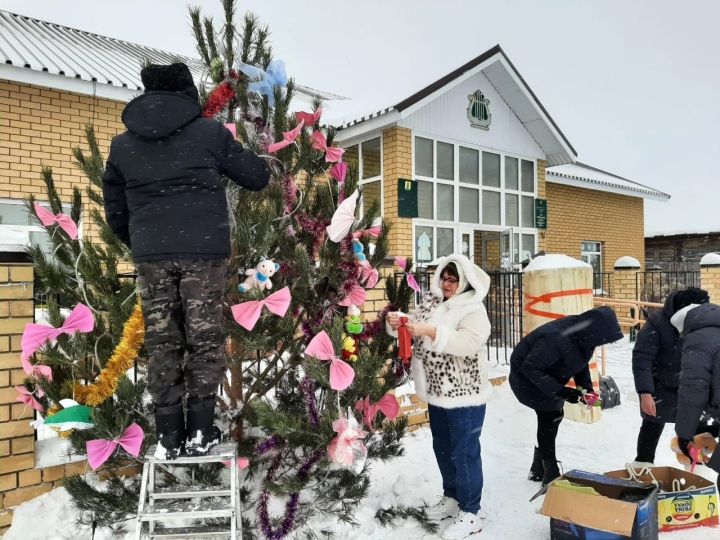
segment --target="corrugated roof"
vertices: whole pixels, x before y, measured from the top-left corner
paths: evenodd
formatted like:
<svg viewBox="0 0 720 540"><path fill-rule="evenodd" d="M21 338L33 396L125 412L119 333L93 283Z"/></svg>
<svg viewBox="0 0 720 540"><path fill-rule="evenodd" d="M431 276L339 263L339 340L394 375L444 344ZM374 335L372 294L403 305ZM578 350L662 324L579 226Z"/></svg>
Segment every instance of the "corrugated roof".
<svg viewBox="0 0 720 540"><path fill-rule="evenodd" d="M52 23L5 11L0 11L0 59L6 64L52 74L134 90L143 90L139 72L145 59L155 63L170 63L183 60L199 76L201 69L199 61L184 56Z"/></svg>
<svg viewBox="0 0 720 540"><path fill-rule="evenodd" d="M670 199L670 195L650 187L580 162L550 167L546 170L546 181L568 185L577 185L582 187L604 191L619 192L655 200L666 201Z"/></svg>
<svg viewBox="0 0 720 540"><path fill-rule="evenodd" d="M5 11L0 10L0 61L7 65L47 74L63 76L71 79L110 86L136 93L143 90L140 72L143 63L148 60L153 63L164 64L181 61L189 66L197 82L202 81L203 65L199 60L170 52L93 33ZM296 84L295 88L299 93L328 100L347 99L337 95ZM127 92L126 99L133 96Z"/></svg>

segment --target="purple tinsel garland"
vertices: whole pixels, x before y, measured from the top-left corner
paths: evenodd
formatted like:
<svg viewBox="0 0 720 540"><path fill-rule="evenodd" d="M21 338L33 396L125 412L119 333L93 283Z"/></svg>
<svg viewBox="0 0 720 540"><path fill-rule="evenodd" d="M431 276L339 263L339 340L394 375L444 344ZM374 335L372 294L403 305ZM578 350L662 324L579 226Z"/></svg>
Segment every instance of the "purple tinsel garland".
<svg viewBox="0 0 720 540"><path fill-rule="evenodd" d="M301 391L303 395L308 416L309 421L312 426L317 428L319 426L320 422L315 393L315 385L313 380L306 376L301 383Z"/></svg>
<svg viewBox="0 0 720 540"><path fill-rule="evenodd" d="M267 490L263 490L259 497L258 506L258 511L260 526L265 536L268 540L282 540L291 532L295 522L299 500L299 492L292 493L285 505L285 513L281 523L278 529L273 529L268 510L268 505L270 494ZM301 480L306 480L312 468L321 458L324 454L323 450L318 449L305 459L298 471L297 478ZM266 481L272 480L282 460L282 452L279 452L267 472L265 477Z"/></svg>

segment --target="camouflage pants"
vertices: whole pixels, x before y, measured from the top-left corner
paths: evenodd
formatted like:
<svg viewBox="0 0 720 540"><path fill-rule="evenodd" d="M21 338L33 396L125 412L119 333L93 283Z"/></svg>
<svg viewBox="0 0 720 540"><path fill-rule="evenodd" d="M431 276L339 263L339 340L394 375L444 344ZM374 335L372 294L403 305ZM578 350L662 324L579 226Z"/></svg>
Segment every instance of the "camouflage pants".
<svg viewBox="0 0 720 540"><path fill-rule="evenodd" d="M226 260L171 259L159 261L137 263L138 280L145 322L145 346L150 358L148 373L148 388L155 403L162 407L180 402L185 394L195 397L204 397L215 393L223 377L226 368L225 337L222 324L222 298L225 291L225 280Z"/></svg>

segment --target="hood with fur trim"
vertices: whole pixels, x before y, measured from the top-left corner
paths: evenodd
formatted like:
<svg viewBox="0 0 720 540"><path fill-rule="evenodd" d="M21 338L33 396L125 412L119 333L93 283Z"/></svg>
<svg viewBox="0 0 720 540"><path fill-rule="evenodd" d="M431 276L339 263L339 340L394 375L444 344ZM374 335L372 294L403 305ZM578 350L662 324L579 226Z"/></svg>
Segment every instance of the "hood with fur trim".
<svg viewBox="0 0 720 540"><path fill-rule="evenodd" d="M454 263L458 271L460 280L458 286L458 293L447 301L450 301L461 296L466 301L470 301L474 303L481 303L488 293L491 282L490 276L466 257L462 255L453 254L440 259L432 280L431 290L432 294L439 298L443 298L443 294L441 285L440 278L445 267L450 263ZM468 285L473 288L467 291Z"/></svg>

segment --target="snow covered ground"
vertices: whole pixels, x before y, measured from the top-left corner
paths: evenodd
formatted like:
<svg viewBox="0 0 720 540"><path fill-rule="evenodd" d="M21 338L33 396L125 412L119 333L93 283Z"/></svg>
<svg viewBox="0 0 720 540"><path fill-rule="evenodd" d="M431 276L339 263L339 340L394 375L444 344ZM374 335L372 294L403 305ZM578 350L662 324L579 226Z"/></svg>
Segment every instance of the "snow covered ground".
<svg viewBox="0 0 720 540"><path fill-rule="evenodd" d="M540 540L549 538L549 520L537 513L543 501L527 502L539 486L526 480L534 445L535 417L532 411L518 404L507 385L497 388L488 408L482 439L485 484L482 511L487 517L484 530L477 538L497 540L511 538L518 540ZM431 438L428 428L408 434L405 443L406 455L398 460L374 466L373 484L369 496L358 513L359 528L336 525L329 519L319 519L314 523L316 530L333 527L338 538L357 539L430 539L439 537L425 534L414 522L401 522L397 528L384 528L373 518L377 509L394 505L418 505L425 501L431 502L440 495L440 476L434 461ZM590 426L565 420L561 426L558 442L558 455L565 467L600 472L621 468L635 457L635 442L640 423L637 396L634 392L630 367L631 344L626 341L608 347L608 373L615 379L621 392L622 406L604 412L602 420ZM64 489L57 489L20 506L15 512L13 526L5 536L4 540L63 539L89 540L89 531L73 531L71 502ZM720 540L720 528L702 528L659 535L668 540ZM676 465L674 455L669 448L672 429L668 427L662 437L656 459L657 465ZM119 538L102 529L94 535L97 540ZM132 523L124 538L132 539ZM705 471L705 475L714 480L713 471Z"/></svg>

